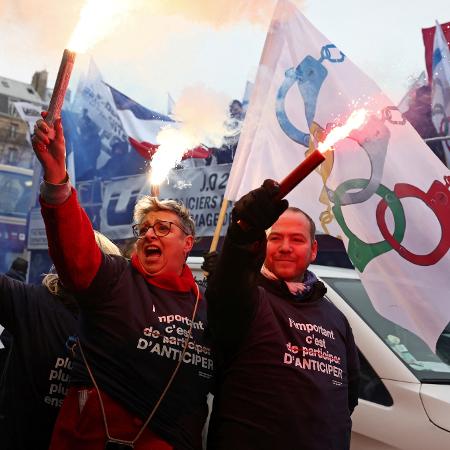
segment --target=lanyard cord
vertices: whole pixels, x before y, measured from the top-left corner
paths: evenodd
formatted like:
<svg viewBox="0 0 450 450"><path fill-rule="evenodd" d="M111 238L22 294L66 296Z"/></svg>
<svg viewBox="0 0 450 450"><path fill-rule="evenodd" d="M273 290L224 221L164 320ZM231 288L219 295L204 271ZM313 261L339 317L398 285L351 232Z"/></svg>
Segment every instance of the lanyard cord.
<svg viewBox="0 0 450 450"><path fill-rule="evenodd" d="M195 283L197 292L196 295L196 299L187 338L181 354L176 366L173 371L167 383L158 400L149 415L147 419L133 440L129 441L112 438L109 431L103 400L99 389L90 367L85 356L79 340L77 337L79 349L89 375L98 395L100 405L106 434L108 440L124 444L127 444L134 448L134 445L146 428L166 394L179 370L190 341L194 320L197 312L200 295L199 287Z"/></svg>

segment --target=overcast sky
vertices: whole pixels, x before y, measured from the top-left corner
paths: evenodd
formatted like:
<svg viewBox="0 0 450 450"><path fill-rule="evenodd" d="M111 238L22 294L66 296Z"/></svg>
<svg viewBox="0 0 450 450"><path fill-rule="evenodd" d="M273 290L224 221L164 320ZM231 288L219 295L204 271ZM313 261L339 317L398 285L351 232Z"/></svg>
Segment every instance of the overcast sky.
<svg viewBox="0 0 450 450"><path fill-rule="evenodd" d="M231 98L241 98L246 80L254 78L274 4L274 0L129 0L132 9L106 38L91 49L88 55L78 57L74 82L92 55L107 82L144 105L165 112L167 92L177 99L185 87L201 84L224 93ZM355 63L376 81L394 102L398 102L405 92L412 76L418 75L425 67L421 28L433 26L436 19L443 23L450 21L449 0L296 0L297 5L312 23L344 52ZM29 82L35 70L48 69L50 84L54 82L62 52L78 19L78 15L84 0L63 1L59 0L0 0L0 75Z"/></svg>

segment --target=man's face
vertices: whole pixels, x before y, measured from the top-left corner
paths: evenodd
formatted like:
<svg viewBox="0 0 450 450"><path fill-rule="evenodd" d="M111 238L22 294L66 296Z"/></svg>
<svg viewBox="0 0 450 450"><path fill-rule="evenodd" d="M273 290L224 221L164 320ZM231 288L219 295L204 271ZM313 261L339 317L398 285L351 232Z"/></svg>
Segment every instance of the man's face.
<svg viewBox="0 0 450 450"><path fill-rule="evenodd" d="M149 275L158 275L172 273L180 275L187 255L192 248L194 241L193 236L185 234L180 228L175 225L170 225L170 231L166 236L158 237L155 233L153 228L149 228L144 237L138 240L136 246L137 255L143 267ZM141 229L146 225L153 225L157 221L167 221L172 222L182 227L180 219L176 213L169 211L158 211L148 213L140 227Z"/></svg>
<svg viewBox="0 0 450 450"><path fill-rule="evenodd" d="M309 264L315 260L317 253L317 241L311 242L309 221L303 214L296 212L288 211L283 213L271 229L267 239L267 244L265 266L275 275L280 279L286 281L297 281L301 280Z"/></svg>
<svg viewBox="0 0 450 450"><path fill-rule="evenodd" d="M230 107L230 113L231 117L237 117L239 118L242 114L242 107L237 103L233 103Z"/></svg>

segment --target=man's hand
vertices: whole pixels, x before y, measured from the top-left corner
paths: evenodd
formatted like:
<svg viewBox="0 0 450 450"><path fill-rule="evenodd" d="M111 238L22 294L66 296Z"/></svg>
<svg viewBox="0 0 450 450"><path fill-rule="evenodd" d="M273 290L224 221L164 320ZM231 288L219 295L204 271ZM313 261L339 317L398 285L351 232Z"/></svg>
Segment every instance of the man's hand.
<svg viewBox="0 0 450 450"><path fill-rule="evenodd" d="M245 195L235 203L232 213L232 218L235 223L244 222L251 230L262 231L271 227L279 217L288 207L288 201L284 199L280 200L275 198L279 190L279 185L273 180L265 180L261 187L252 191Z"/></svg>
<svg viewBox="0 0 450 450"><path fill-rule="evenodd" d="M34 151L44 170L44 180L53 184L58 184L63 183L66 179L66 150L61 119L57 119L52 127L40 118L36 123L32 140L32 144ZM47 113L43 112L41 117L45 118ZM54 134L54 138L50 137Z"/></svg>
<svg viewBox="0 0 450 450"><path fill-rule="evenodd" d="M201 269L207 274L206 276L208 277L214 273L216 269L219 256L219 254L216 250L212 252L208 252L204 254L203 255L204 261L202 265L201 264Z"/></svg>

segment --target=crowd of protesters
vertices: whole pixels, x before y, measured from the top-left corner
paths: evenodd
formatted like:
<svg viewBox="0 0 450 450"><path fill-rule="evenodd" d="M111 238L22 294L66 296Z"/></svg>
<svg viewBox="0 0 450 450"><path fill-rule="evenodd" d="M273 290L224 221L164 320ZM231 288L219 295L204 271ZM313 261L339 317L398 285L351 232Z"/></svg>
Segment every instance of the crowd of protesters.
<svg viewBox="0 0 450 450"><path fill-rule="evenodd" d="M49 137L50 126L40 119L35 128L32 145L43 169L40 200L51 256L57 274L47 275L43 286L30 285L2 275L0 319L17 342L3 385L8 393L4 425L9 429L2 432L2 449L126 449L253 449L297 448L307 450L327 448L346 449L350 446L351 414L357 402L358 363L351 330L344 316L324 298L325 288L307 268L317 254L314 223L306 214L277 198L277 184L269 180L236 203L221 256L212 267L206 293L196 283L186 261L195 239L195 224L187 209L178 202L145 196L135 204L133 233L137 239L130 259L105 249L97 241L91 224L66 173L66 149L61 121L56 121L54 139ZM308 335L297 331L305 323L322 330L328 351L308 341ZM208 414L208 394L215 395L209 430L204 427ZM232 104L229 112L239 115L241 105ZM303 348L310 351L308 359L296 354ZM325 403L333 405L332 411L322 414ZM52 278L58 289L50 289L47 278Z"/></svg>
<svg viewBox="0 0 450 450"><path fill-rule="evenodd" d="M28 264L23 258L16 258L8 272L0 277L0 323L5 329L2 334L3 342L5 333L10 337L7 348L2 352L8 354L2 368L2 376L0 384L0 433L2 449L48 449L55 422L68 389L72 365L72 355L67 343L70 337L78 334L79 307L73 295L63 287L58 275L54 270L44 276L41 285L25 284L26 271ZM101 251L110 254L120 254L118 247L97 231L95 237Z"/></svg>
<svg viewBox="0 0 450 450"><path fill-rule="evenodd" d="M186 262L195 240L195 224L187 209L178 202L143 196L135 205L133 230L136 240L130 260L100 243L66 173L66 148L61 120L54 122L54 137L50 138L50 127L43 119L36 123L32 144L44 171L39 200L46 229L50 255L55 267L39 287L1 275L0 322L15 340L1 387L6 394L2 402L1 449L123 449L127 448L167 450L234 449L348 449L350 445L351 414L357 403L358 360L351 330L346 318L323 297L327 289L307 268L317 255L314 222L302 211L277 198L278 185L271 179L236 202L222 252L211 267L206 293L197 284ZM242 120L242 105L232 102L229 116ZM321 339L311 342L309 333L298 332L304 327L316 327ZM208 429L208 394L215 395Z"/></svg>
<svg viewBox="0 0 450 450"><path fill-rule="evenodd" d="M56 121L54 137L50 138L50 127L43 119L36 123L32 144L43 169L40 200L53 268L43 279L42 285L25 284L28 261L18 257L5 275L0 275L0 322L2 326L0 358L0 437L2 449L141 449L174 450L203 449L350 449L351 415L358 402L359 362L351 328L344 315L325 299L326 288L307 267L318 256L314 222L306 213L277 198L278 185L271 179L236 202L221 254L211 254L204 267L210 272L206 290L198 286L186 262L195 240L195 224L188 210L178 202L145 196L135 204L133 232L136 240L129 260L107 238L95 232L66 173L66 145L61 120ZM205 164L233 162L245 113L241 102L234 100L230 105L222 146L213 150ZM424 138L434 137L429 104L430 90L427 86L418 89L404 116ZM129 153L128 143L117 141L103 170L108 178L120 175L124 156ZM97 145L97 131L85 110L78 131L88 145ZM438 141L428 144L444 163L442 144ZM99 152L94 152L90 168L95 171ZM212 413L208 407L208 394L213 394Z"/></svg>

